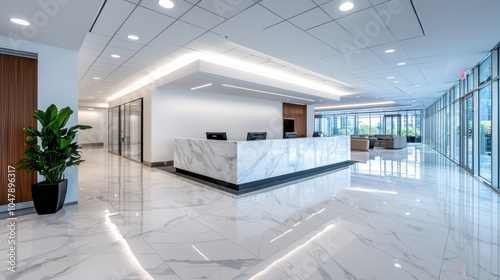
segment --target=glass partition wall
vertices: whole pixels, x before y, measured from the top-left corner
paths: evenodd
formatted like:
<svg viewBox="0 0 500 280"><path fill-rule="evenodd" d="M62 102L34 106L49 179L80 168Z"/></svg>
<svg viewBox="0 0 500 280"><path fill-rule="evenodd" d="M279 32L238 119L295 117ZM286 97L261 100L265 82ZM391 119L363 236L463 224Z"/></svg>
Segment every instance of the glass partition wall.
<svg viewBox="0 0 500 280"><path fill-rule="evenodd" d="M367 135L384 134L406 136L409 142L420 142L421 138L421 122L422 110L407 110L403 111L362 112L342 113L326 113L316 112L315 121L315 130L323 132L325 136L340 135Z"/></svg>
<svg viewBox="0 0 500 280"><path fill-rule="evenodd" d="M465 78L459 81L431 106L425 110L425 127L428 132L435 131L437 133L429 133L424 142L445 155L465 169L496 189L499 189L499 140L500 118L499 109L500 105L499 96L499 63L499 44L487 54L476 66L469 70Z"/></svg>
<svg viewBox="0 0 500 280"><path fill-rule="evenodd" d="M142 98L141 98L119 106L109 109L109 123L108 132L109 136L108 145L108 151L125 157L135 161L142 162L142 153L143 149L142 140L143 135L142 131L143 121Z"/></svg>

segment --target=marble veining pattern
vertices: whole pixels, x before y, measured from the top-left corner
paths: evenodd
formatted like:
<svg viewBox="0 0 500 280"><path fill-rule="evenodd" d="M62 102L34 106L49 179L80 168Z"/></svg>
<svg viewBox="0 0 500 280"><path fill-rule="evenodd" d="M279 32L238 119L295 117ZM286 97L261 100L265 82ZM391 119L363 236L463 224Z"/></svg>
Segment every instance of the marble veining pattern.
<svg viewBox="0 0 500 280"><path fill-rule="evenodd" d="M306 178L267 189L236 196L171 173L142 165L98 149L84 149L83 157L87 161L80 166L78 205L67 205L55 215L38 216L29 209L16 212L16 273L7 271L8 233L6 214L0 212L0 255L5 259L0 262L0 279L16 280L21 279L173 279L180 280L203 279L267 279L271 280L328 279L378 279L382 280L431 279L445 280L464 279L500 280L500 203L499 194L423 144L409 144L407 148L399 150L376 149L369 152L351 152L351 158L360 162L351 167Z"/></svg>
<svg viewBox="0 0 500 280"><path fill-rule="evenodd" d="M237 184L237 142L231 141L225 141L196 139L174 138L174 167L224 181L230 183Z"/></svg>
<svg viewBox="0 0 500 280"><path fill-rule="evenodd" d="M335 137L283 139L259 141L222 141L178 138L174 139L174 167L179 168L234 184L242 184L306 170L350 160L350 141L348 136L337 136Z"/></svg>

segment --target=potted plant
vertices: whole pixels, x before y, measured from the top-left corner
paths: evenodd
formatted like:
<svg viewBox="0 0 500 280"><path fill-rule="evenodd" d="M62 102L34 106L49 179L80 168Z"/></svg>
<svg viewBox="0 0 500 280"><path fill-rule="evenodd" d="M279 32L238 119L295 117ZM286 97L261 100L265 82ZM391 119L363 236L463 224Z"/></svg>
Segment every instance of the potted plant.
<svg viewBox="0 0 500 280"><path fill-rule="evenodd" d="M36 171L46 179L42 182L32 185L32 196L34 205L38 215L55 213L61 209L64 203L67 187L67 179L64 179L64 172L68 167L77 166L82 162L79 149L81 148L77 143L73 141L77 134L78 129L84 130L92 127L85 125L76 125L69 128L65 127L73 111L68 107L64 108L59 111L53 103L45 111L39 110L35 111L34 118L37 119L41 126L40 130L29 127L23 129L30 134L26 137L26 144L30 147L24 151L25 157L18 162L19 168L31 172Z"/></svg>

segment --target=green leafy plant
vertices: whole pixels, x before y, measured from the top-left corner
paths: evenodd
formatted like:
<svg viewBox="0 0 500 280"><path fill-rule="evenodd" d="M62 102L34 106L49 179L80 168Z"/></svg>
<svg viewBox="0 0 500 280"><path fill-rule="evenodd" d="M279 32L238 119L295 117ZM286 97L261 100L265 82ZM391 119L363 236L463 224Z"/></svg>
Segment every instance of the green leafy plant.
<svg viewBox="0 0 500 280"><path fill-rule="evenodd" d="M34 117L41 125L41 130L29 127L23 129L30 134L26 139L26 145L30 146L23 154L27 156L18 162L19 168L29 172L38 171L40 175L44 176L47 183L56 183L63 180L63 174L66 168L73 166L77 166L82 162L79 149L81 148L77 143L73 141L76 136L78 129L83 130L92 128L87 125L76 125L66 129L65 127L73 111L67 106L59 111L53 103L45 111L39 110L35 111Z"/></svg>

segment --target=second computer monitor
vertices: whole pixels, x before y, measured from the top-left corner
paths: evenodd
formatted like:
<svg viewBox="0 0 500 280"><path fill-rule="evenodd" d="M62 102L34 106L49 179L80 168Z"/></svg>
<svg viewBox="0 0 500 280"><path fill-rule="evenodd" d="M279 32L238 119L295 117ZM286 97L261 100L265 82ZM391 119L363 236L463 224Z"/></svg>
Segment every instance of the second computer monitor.
<svg viewBox="0 0 500 280"><path fill-rule="evenodd" d="M265 140L267 136L267 132L248 132L247 135L247 141L261 140Z"/></svg>

